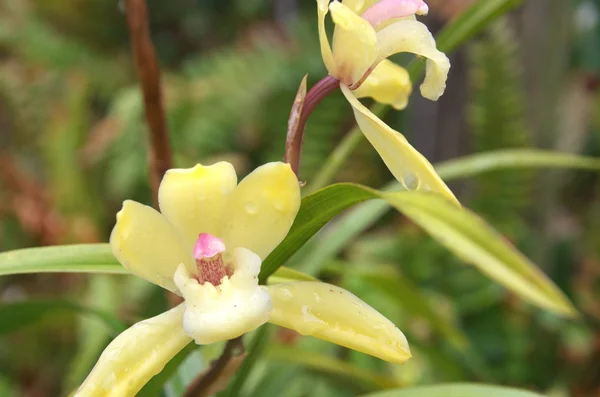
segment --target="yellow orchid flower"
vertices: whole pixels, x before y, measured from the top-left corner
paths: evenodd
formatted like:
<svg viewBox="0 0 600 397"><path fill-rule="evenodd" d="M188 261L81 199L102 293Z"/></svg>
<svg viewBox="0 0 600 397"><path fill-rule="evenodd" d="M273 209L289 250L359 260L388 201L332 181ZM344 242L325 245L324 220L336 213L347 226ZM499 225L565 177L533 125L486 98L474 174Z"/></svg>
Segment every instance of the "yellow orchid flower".
<svg viewBox="0 0 600 397"><path fill-rule="evenodd" d="M377 101L390 105L399 110L406 107L412 87L407 70L386 59L391 55L402 52L408 52L427 58L426 77L420 88L423 96L436 101L444 92L450 64L445 54L437 50L435 41L425 25L415 20L415 14L422 15L428 13L428 7L423 0L345 0L341 1L317 0L320 43L322 56L329 74L339 82L341 90L353 108L357 123L364 134L378 152L393 175L408 190L426 190L436 192L457 203L456 198L434 170L429 161L413 148L401 134L388 126L360 102L358 98L371 97ZM331 47L325 28L325 16L330 13L335 26Z"/></svg>
<svg viewBox="0 0 600 397"><path fill-rule="evenodd" d="M162 314L135 324L110 343L75 396L133 396L182 349L193 340L198 344L206 344L235 338L255 329L267 321L396 363L401 363L410 358L410 351L403 333L383 316L351 293L330 284L306 281L264 286L257 284L262 261L287 235L299 209L300 193L298 181L288 164L277 162L264 165L256 169L238 184L232 164L221 162L210 166L197 165L189 169L175 169L167 171L159 189L160 212L133 201L126 201L117 216L117 222L109 239L113 252L123 266L136 275L182 296L185 302Z"/></svg>

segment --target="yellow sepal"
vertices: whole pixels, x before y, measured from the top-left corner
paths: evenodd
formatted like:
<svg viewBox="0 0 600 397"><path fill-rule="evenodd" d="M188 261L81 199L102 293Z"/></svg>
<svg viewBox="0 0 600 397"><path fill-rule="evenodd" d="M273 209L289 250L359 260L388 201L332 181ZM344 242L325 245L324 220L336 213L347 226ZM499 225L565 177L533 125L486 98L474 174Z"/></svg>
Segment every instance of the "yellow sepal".
<svg viewBox="0 0 600 397"><path fill-rule="evenodd" d="M177 293L177 289L173 281L173 276L179 264L183 263L193 275L196 271L196 266L192 254L192 247L186 247L181 235L162 214L150 207L127 199L123 204L123 208L117 214L117 222L110 236L110 243L113 253L120 263L127 269L138 276L169 290Z"/></svg>
<svg viewBox="0 0 600 397"><path fill-rule="evenodd" d="M223 220L222 229L218 235L222 236L228 250L243 247L255 253L263 260L282 241L289 231L299 209L301 200L299 182L288 164L277 162L272 162L259 167L243 179L230 196Z"/></svg>
<svg viewBox="0 0 600 397"><path fill-rule="evenodd" d="M412 85L409 74L406 69L386 59L379 63L379 64L359 88L353 91L354 95L358 98L371 97L376 101L387 105L391 105L394 109L399 110L406 108L412 89Z"/></svg>
<svg viewBox="0 0 600 397"><path fill-rule="evenodd" d="M458 201L450 190L435 171L433 167L425 157L410 145L404 136L387 125L360 102L349 88L341 85L341 90L353 108L355 117L360 129L379 154L390 171L399 182L408 190L430 191L440 194L449 200L459 205Z"/></svg>
<svg viewBox="0 0 600 397"><path fill-rule="evenodd" d="M335 26L333 38L333 57L335 61L337 71L337 75L334 76L346 85L350 86L361 80L365 74L375 63L377 59L379 51L377 43L377 35L370 23L339 2L332 2L329 7Z"/></svg>
<svg viewBox="0 0 600 397"><path fill-rule="evenodd" d="M304 335L308 335L359 351L379 358L383 360L399 364L404 362L411 357L409 346L404 334L388 319L354 295L343 289L327 283L306 281L273 285L268 287L273 304L273 311L269 321L274 324L295 330Z"/></svg>
<svg viewBox="0 0 600 397"><path fill-rule="evenodd" d="M73 397L122 397L135 396L152 377L161 371L168 362L193 339L184 334L182 325L185 302L162 314L134 325L122 333L107 346L90 374Z"/></svg>

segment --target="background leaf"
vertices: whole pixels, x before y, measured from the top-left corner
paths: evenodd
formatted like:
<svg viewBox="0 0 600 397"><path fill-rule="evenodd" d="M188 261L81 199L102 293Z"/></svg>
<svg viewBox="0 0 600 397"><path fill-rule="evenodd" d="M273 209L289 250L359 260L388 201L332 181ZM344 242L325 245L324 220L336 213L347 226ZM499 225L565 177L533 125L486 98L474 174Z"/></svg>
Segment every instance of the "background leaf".
<svg viewBox="0 0 600 397"><path fill-rule="evenodd" d="M369 394L362 397L485 397L543 397L543 395L527 391L489 385L467 384L445 384L447 385L425 386L401 389Z"/></svg>
<svg viewBox="0 0 600 397"><path fill-rule="evenodd" d="M0 335L4 335L14 331L20 328L33 323L48 315L54 315L58 312L65 311L79 314L95 316L100 319L109 326L115 335L125 330L125 326L110 314L83 306L69 301L27 301L25 302L8 303L0 305L0 317L2 320L0 323Z"/></svg>
<svg viewBox="0 0 600 397"><path fill-rule="evenodd" d="M78 244L76 245L67 245L30 248L4 252L0 254L0 275L51 272L82 272L128 274L129 272L121 266L112 254L109 244Z"/></svg>
<svg viewBox="0 0 600 397"><path fill-rule="evenodd" d="M303 199L299 213L287 237L265 260L261 270L260 279L264 280L292 255L334 216L353 205L369 199L384 199L426 231L439 242L462 259L473 264L486 274L523 297L545 308L562 314L573 315L575 310L562 292L539 270L481 219L469 211L461 208L451 208L446 200L432 194L413 192L396 192L384 193L355 184L338 184L327 187Z"/></svg>

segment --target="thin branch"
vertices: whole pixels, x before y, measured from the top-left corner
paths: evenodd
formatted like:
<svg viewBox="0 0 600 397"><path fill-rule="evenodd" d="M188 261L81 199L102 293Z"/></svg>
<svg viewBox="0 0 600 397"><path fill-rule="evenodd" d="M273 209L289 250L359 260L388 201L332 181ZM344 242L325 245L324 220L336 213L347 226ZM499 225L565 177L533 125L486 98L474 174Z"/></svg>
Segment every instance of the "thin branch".
<svg viewBox="0 0 600 397"><path fill-rule="evenodd" d="M182 397L203 397L212 395L226 386L226 383L233 374L242 361L245 356L245 352L242 339L242 336L228 341L220 357L212 363L209 369L194 380L188 387ZM230 368L233 363L235 368Z"/></svg>
<svg viewBox="0 0 600 397"><path fill-rule="evenodd" d="M333 77L328 75L313 86L305 96L300 95L301 91L300 89L290 115L290 120L288 123L288 135L287 137L284 161L289 163L295 174L299 175L300 160L306 123L310 115L316 106L320 102L337 88L339 87L339 81ZM302 98L301 112L298 118L297 114L299 97Z"/></svg>
<svg viewBox="0 0 600 397"><path fill-rule="evenodd" d="M151 184L153 189L155 205L157 204L158 187L165 172L172 167L172 158L162 97L161 79L159 66L155 50L150 37L148 11L145 0L125 0L127 20L134 59L143 94L146 120L150 131L150 151L149 155Z"/></svg>

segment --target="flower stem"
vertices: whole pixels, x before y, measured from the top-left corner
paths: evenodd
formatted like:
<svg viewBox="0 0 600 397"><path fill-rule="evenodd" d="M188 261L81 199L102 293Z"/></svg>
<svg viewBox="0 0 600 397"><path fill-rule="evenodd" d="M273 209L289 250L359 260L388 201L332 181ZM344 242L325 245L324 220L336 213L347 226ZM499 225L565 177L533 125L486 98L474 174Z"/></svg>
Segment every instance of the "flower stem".
<svg viewBox="0 0 600 397"><path fill-rule="evenodd" d="M165 172L172 167L172 158L163 103L160 71L154 47L150 36L147 5L144 0L125 0L127 21L131 42L133 55L143 94L146 120L150 131L150 151L149 155L151 184L153 191L153 199L156 207L158 201L158 187Z"/></svg>
<svg viewBox="0 0 600 397"><path fill-rule="evenodd" d="M319 103L339 86L339 81L335 78L328 75L313 86L306 95L298 121L295 128L289 130L286 145L284 161L289 163L295 174L298 175L305 127L308 118L318 103ZM290 117L294 117L293 110Z"/></svg>
<svg viewBox="0 0 600 397"><path fill-rule="evenodd" d="M243 343L242 336L240 336L227 342L221 356L211 364L210 368L195 379L187 388L182 397L208 397L223 389L227 386L227 379L223 379L224 376L232 376L237 368L241 363L245 355L245 351ZM238 361L235 368L228 368L237 357Z"/></svg>

